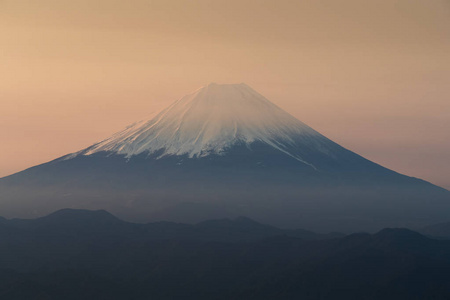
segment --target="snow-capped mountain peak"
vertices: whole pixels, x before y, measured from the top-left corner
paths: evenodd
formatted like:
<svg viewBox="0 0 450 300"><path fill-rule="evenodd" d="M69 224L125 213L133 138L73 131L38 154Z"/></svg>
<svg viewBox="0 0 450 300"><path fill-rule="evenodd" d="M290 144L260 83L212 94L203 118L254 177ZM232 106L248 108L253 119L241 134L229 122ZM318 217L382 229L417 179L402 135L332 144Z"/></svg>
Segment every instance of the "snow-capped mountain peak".
<svg viewBox="0 0 450 300"><path fill-rule="evenodd" d="M205 156L212 153L221 155L228 148L237 143L243 143L250 144L256 141L263 142L307 164L300 156L290 150L299 137L306 140L316 137L323 137L311 128L298 120L274 104L245 84L218 84L212 83L180 99L148 121L142 121L133 125L103 141L88 148L78 154L89 155L103 151L112 152L130 157L146 152L152 153L159 150L163 150L164 155L187 155L192 158Z"/></svg>
<svg viewBox="0 0 450 300"><path fill-rule="evenodd" d="M413 224L417 227L448 219L450 212L449 192L424 181L399 174L366 159L326 138L281 109L244 84L221 85L210 84L180 99L149 120L137 123L105 140L85 149L0 179L0 211L9 218L42 215L61 208L105 209L129 219L141 222L158 221L195 222L232 216L247 216L282 226L296 228L302 227L353 230L371 230L377 227L395 227Z"/></svg>

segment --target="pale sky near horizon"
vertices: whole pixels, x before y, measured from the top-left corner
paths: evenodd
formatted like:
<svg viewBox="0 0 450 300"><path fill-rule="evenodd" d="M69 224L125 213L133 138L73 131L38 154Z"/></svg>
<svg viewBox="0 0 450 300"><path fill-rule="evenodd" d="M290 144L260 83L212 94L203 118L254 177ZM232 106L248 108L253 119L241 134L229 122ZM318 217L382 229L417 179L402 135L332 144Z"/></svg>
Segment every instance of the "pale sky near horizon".
<svg viewBox="0 0 450 300"><path fill-rule="evenodd" d="M144 119L186 94L208 83L246 83L285 110L339 144L369 159L401 173L422 178L450 190L450 0L331 0L319 1L183 0L76 0L0 0L0 177L81 149L112 134L135 121Z"/></svg>

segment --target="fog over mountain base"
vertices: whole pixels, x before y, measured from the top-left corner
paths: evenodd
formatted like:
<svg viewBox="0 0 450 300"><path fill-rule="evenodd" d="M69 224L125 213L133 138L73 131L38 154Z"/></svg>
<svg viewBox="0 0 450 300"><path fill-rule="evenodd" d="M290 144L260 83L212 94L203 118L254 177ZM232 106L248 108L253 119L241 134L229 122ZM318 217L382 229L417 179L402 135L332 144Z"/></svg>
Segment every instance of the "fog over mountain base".
<svg viewBox="0 0 450 300"><path fill-rule="evenodd" d="M105 209L127 220L143 222L162 220L169 221L196 222L213 218L245 216L266 223L288 228L303 228L323 232L338 230L344 232L375 231L385 227L402 227L417 228L448 220L450 213L450 192L424 181L397 173L370 161L340 146L293 117L244 84L223 85L211 84L180 99L149 121L139 122L117 134L88 148L10 176L0 179L0 211L7 217L38 217L63 208Z"/></svg>

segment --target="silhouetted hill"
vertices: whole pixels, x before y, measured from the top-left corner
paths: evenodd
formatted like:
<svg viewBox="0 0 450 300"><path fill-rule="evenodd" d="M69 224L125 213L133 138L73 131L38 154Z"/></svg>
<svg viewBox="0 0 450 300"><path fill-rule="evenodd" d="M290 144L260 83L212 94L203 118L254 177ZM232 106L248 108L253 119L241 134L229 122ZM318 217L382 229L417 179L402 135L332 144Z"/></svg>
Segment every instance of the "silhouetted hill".
<svg viewBox="0 0 450 300"><path fill-rule="evenodd" d="M318 234L310 231L302 230L281 229L268 225L262 224L245 217L239 217L235 219L223 219L206 221L196 224L186 224L170 222L157 222L144 224L132 223L121 220L104 210L95 211L75 209L62 209L47 216L35 219L14 219L8 220L3 218L0 223L13 230L21 230L25 233L44 236L49 235L53 237L62 236L93 236L98 235L134 237L141 239L170 239L185 240L190 239L216 241L242 241L260 239L272 236L283 235L308 239L324 239L344 236L340 233L324 234Z"/></svg>
<svg viewBox="0 0 450 300"><path fill-rule="evenodd" d="M66 228L73 228L107 226L118 224L123 222L111 214L104 210L96 210L96 211L76 209L62 209L43 217L35 219L13 219L9 221L9 223L19 227L52 228L50 227L56 226Z"/></svg>
<svg viewBox="0 0 450 300"><path fill-rule="evenodd" d="M246 218L212 220L192 225L167 222L135 224L122 221L104 211L63 210L42 218L31 220L6 220L0 224L0 299L371 299L450 299L450 241L432 239L407 229L385 229L375 234L359 233L346 236L320 235L301 230L285 230L262 224Z"/></svg>

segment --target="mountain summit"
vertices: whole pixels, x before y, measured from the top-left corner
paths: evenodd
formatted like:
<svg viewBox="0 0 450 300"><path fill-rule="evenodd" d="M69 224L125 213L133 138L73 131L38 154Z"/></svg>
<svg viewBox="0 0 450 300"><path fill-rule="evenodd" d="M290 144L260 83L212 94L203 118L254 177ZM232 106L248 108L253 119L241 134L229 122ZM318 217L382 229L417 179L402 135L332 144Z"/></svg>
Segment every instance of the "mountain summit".
<svg viewBox="0 0 450 300"><path fill-rule="evenodd" d="M370 161L340 146L314 130L277 106L245 84L216 84L212 83L178 100L150 120L139 122L112 136L85 149L7 177L0 179L0 210L6 217L28 217L45 215L60 208L105 209L123 218L142 221L163 220L194 222L214 218L245 216L274 225L300 227L316 230L373 230L389 226L421 226L446 220L450 212L450 193L425 181L399 174Z"/></svg>
<svg viewBox="0 0 450 300"><path fill-rule="evenodd" d="M164 110L151 120L144 122L140 122L113 136L79 153L85 155L106 151L131 157L145 152L152 153L159 150L164 151L160 156L173 155L186 155L190 158L197 157L202 157L212 154L224 155L229 148L237 144L244 144L248 146L257 141L270 146L306 164L313 166L301 158L292 146L296 139L302 139L305 143L309 141L316 146L318 151L327 151L326 144L320 142L324 140L321 135L274 104L245 84L227 84L221 85L212 83L180 99Z"/></svg>

